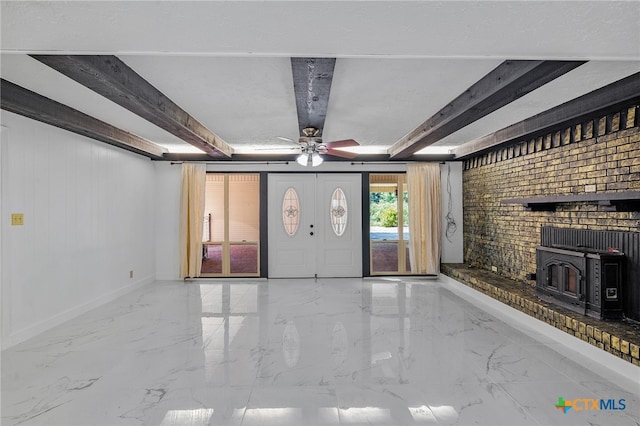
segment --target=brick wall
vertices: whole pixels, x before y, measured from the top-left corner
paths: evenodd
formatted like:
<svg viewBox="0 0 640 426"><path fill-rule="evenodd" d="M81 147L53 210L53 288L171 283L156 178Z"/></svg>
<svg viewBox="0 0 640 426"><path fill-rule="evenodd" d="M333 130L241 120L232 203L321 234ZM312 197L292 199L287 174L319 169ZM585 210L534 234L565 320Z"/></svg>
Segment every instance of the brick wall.
<svg viewBox="0 0 640 426"><path fill-rule="evenodd" d="M465 263L488 270L495 266L499 274L521 281L526 281L526 274L535 272L535 246L540 243L540 229L542 225L600 230L640 231L640 212L617 212L593 202L559 204L556 212L528 211L520 204L503 204L502 200L513 198L576 194L593 191L598 192L640 191L640 132L639 123L640 105L633 104L606 115L593 118L504 146L465 160L463 176L464 212L464 245Z"/></svg>
<svg viewBox="0 0 640 426"><path fill-rule="evenodd" d="M443 273L503 303L544 322L612 354L640 367L640 334L635 327L626 326L615 322L600 321L548 303L537 298L533 289L529 287L523 288L521 284L507 284L497 279L495 274L450 264L443 264L442 269Z"/></svg>

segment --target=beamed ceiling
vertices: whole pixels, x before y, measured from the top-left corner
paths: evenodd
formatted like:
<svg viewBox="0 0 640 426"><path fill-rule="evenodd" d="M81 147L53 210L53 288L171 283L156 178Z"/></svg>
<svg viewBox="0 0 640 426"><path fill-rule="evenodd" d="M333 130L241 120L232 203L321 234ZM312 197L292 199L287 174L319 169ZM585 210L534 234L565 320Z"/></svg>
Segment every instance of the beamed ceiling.
<svg viewBox="0 0 640 426"><path fill-rule="evenodd" d="M288 160L295 157L305 128L314 127L330 149L326 159L354 158L358 161L460 159L489 148L620 102L640 98L640 1L271 1L68 1L64 2L10 1L1 2L1 108L158 160L185 159L219 161Z"/></svg>

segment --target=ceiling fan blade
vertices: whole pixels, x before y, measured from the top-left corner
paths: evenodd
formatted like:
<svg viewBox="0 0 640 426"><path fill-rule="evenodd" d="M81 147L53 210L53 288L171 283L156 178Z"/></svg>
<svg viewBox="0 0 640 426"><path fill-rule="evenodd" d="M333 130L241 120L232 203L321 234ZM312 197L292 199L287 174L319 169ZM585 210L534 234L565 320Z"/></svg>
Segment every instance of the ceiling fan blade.
<svg viewBox="0 0 640 426"><path fill-rule="evenodd" d="M359 146L359 143L353 139L345 139L347 140L342 140L326 142L325 145L329 148L343 148L348 147Z"/></svg>
<svg viewBox="0 0 640 426"><path fill-rule="evenodd" d="M291 58L292 69L295 97L297 111L300 136L304 136L303 128L314 128L320 130L316 136L321 137L327 112L328 103L336 58Z"/></svg>
<svg viewBox="0 0 640 426"><path fill-rule="evenodd" d="M266 147L262 148L258 147L254 148L255 151L273 151L292 150L299 150L302 148L298 146L293 146L291 147Z"/></svg>
<svg viewBox="0 0 640 426"><path fill-rule="evenodd" d="M336 148L344 148L348 147L359 146L358 142L352 139L345 139L347 140L332 141L325 144L327 150L327 154L330 155L344 158L351 159L355 158L358 154L353 152L341 150Z"/></svg>

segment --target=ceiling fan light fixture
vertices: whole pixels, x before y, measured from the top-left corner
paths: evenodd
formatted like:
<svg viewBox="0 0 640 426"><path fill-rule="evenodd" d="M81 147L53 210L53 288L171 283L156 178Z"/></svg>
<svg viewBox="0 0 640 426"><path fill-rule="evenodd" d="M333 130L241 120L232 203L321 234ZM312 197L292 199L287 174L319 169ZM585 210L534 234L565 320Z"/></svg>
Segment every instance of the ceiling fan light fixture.
<svg viewBox="0 0 640 426"><path fill-rule="evenodd" d="M314 167L318 166L323 163L323 159L318 153L314 151L315 152L303 152L297 157L296 162L302 166L309 166Z"/></svg>
<svg viewBox="0 0 640 426"><path fill-rule="evenodd" d="M316 152L312 152L314 153L309 154L309 160L311 163L312 167L320 166L319 165L323 163L323 158Z"/></svg>
<svg viewBox="0 0 640 426"><path fill-rule="evenodd" d="M302 166L307 166L308 161L309 159L309 155L305 152L303 152L297 157L296 162Z"/></svg>

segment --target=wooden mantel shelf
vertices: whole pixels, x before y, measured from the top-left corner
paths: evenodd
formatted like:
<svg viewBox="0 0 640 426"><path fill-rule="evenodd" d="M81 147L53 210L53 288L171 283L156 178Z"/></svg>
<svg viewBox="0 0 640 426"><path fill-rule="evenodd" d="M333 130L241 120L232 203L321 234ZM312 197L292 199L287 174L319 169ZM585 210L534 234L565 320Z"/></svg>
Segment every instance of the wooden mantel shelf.
<svg viewBox="0 0 640 426"><path fill-rule="evenodd" d="M522 204L527 210L536 211L556 211L557 205L563 203L586 202L598 203L598 205L608 207L608 210L615 211L640 211L640 191L625 191L623 192L597 193L588 193L561 195L522 198L502 199L501 204Z"/></svg>

